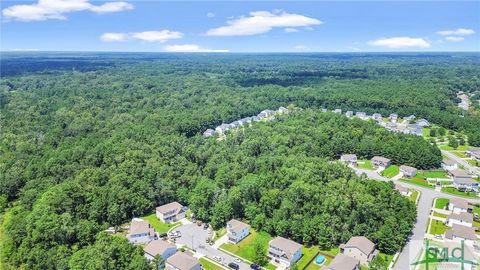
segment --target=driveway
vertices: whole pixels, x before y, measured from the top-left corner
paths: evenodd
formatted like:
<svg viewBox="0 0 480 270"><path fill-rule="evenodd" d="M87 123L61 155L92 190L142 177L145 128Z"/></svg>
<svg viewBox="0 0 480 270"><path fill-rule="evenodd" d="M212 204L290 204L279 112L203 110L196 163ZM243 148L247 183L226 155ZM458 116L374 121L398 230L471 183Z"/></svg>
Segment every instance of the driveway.
<svg viewBox="0 0 480 270"><path fill-rule="evenodd" d="M354 169L358 175L365 173L369 179L372 179L382 181L392 181L397 184L410 188L415 189L421 192L417 207L417 218L413 228L411 237L401 253L393 269L403 270L414 269L414 267L410 265L412 256L410 254L414 255L419 254L422 248L419 246L417 241L422 241L425 237L425 231L428 225L428 219L433 205L433 201L436 197L453 198L459 198L459 197L431 189L395 180L389 179L380 175L376 171L361 169ZM473 199L461 198L473 203L480 203L480 199Z"/></svg>
<svg viewBox="0 0 480 270"><path fill-rule="evenodd" d="M228 263L233 262L239 265L241 270L246 270L251 269L249 265L245 263L239 263L234 261L234 257L228 254L222 252L212 247L206 243L206 240L209 236L207 230L203 230L203 226L198 226L195 224L183 224L174 229L181 232L182 236L176 240L176 244L180 244L185 245L193 249L198 253L202 254L212 259L214 256L218 256L222 259L220 263L227 267Z"/></svg>

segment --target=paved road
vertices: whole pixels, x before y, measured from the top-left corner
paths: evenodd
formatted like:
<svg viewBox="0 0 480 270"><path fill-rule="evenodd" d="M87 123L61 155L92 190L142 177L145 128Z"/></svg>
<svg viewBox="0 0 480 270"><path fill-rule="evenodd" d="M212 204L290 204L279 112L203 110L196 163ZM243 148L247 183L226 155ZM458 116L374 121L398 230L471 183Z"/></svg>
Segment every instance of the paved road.
<svg viewBox="0 0 480 270"><path fill-rule="evenodd" d="M442 150L441 149L442 154L453 160L463 166L464 166L464 168L471 172L472 172L475 174L480 175L480 168L477 167L470 164L466 161L452 153L448 151Z"/></svg>
<svg viewBox="0 0 480 270"><path fill-rule="evenodd" d="M404 248L398 259L394 269L401 270L413 269L410 265L411 261L410 254L418 254L421 250L421 246L419 246L417 241L422 241L425 237L425 231L427 227L428 219L433 204L433 200L437 197L452 198L458 198L456 196L444 193L427 188L403 182L386 178L374 171L361 169L354 169L358 175L365 173L368 178L383 181L392 181L397 184L410 188L418 190L421 192L420 198L417 207L417 218L412 231L412 234L407 244ZM480 203L480 199L465 199L472 203Z"/></svg>
<svg viewBox="0 0 480 270"><path fill-rule="evenodd" d="M239 265L241 270L246 270L251 269L249 265L245 263L239 263L234 261L235 257L231 256L212 247L206 243L206 240L209 236L207 230L203 230L203 226L198 226L195 224L184 224L174 229L181 231L182 237L178 238L176 242L178 244L183 244L195 250L199 253L203 254L212 259L215 256L219 256L222 260L220 263L226 266L231 262L234 262Z"/></svg>

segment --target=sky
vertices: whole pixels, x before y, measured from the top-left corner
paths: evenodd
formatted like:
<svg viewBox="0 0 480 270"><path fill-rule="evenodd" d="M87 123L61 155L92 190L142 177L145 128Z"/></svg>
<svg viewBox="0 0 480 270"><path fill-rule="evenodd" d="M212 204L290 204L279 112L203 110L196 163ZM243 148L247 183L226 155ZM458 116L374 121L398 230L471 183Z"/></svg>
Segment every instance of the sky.
<svg viewBox="0 0 480 270"><path fill-rule="evenodd" d="M408 51L480 51L480 1L461 2L457 1L339 1L335 2L323 1L139 1L41 0L34 1L23 0L19 1L1 1L0 43L2 51L117 51L140 52L369 52Z"/></svg>

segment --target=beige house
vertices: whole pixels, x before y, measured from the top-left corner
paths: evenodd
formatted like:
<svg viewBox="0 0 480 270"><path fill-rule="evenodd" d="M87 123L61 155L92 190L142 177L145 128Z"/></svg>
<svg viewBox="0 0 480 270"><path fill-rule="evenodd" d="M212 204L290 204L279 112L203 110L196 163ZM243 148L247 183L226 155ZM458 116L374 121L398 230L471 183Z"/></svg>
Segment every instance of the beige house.
<svg viewBox="0 0 480 270"><path fill-rule="evenodd" d="M465 244L472 246L477 238L474 228L456 224L453 224L452 229L446 231L445 234L445 239L447 239L456 242L460 242L463 240Z"/></svg>
<svg viewBox="0 0 480 270"><path fill-rule="evenodd" d="M356 259L346 255L340 253L335 256L335 257L328 266L324 266L323 265L322 270L359 270L360 268L360 264L359 260Z"/></svg>
<svg viewBox="0 0 480 270"><path fill-rule="evenodd" d="M135 219L132 219L127 237L130 243L137 244L144 244L148 243L153 240L157 238L156 232L149 222L138 218L133 218Z"/></svg>
<svg viewBox="0 0 480 270"><path fill-rule="evenodd" d="M402 174L406 177L414 177L416 174L417 173L417 169L413 167L405 165L401 165L399 169Z"/></svg>
<svg viewBox="0 0 480 270"><path fill-rule="evenodd" d="M277 237L269 242L268 257L275 262L283 265L288 266L296 262L301 258L302 254L302 245L291 240L281 237Z"/></svg>
<svg viewBox="0 0 480 270"><path fill-rule="evenodd" d="M199 260L192 256L193 255L188 254L185 252L177 252L166 260L166 269L171 270L202 270L201 264L200 264Z"/></svg>
<svg viewBox="0 0 480 270"><path fill-rule="evenodd" d="M443 160L441 165L444 170L449 171L457 169L458 167L457 163L451 160L446 159L444 160Z"/></svg>
<svg viewBox="0 0 480 270"><path fill-rule="evenodd" d="M185 218L185 212L184 208L180 203L176 202L172 202L158 207L156 209L156 217L160 220L165 223L168 223L175 222L184 218Z"/></svg>
<svg viewBox="0 0 480 270"><path fill-rule="evenodd" d="M395 190L399 191L400 194L404 196L408 196L407 197L411 195L411 194L410 190L406 187L396 184L395 185Z"/></svg>
<svg viewBox="0 0 480 270"><path fill-rule="evenodd" d="M349 165L357 166L357 156L354 154L344 154L343 156L342 154L340 160L345 163Z"/></svg>
<svg viewBox="0 0 480 270"><path fill-rule="evenodd" d="M175 244L162 240L153 240L144 247L144 250L145 254L144 254L148 261L152 260L158 255L165 260L177 252L177 248Z"/></svg>
<svg viewBox="0 0 480 270"><path fill-rule="evenodd" d="M376 168L386 168L391 165L390 164L391 160L387 158L379 156L375 156L370 160L372 161L372 165Z"/></svg>
<svg viewBox="0 0 480 270"><path fill-rule="evenodd" d="M451 227L455 224L471 227L473 226L473 215L470 213L464 212L460 212L462 213L453 213L448 216L446 220L446 225Z"/></svg>
<svg viewBox="0 0 480 270"><path fill-rule="evenodd" d="M464 212L472 212L473 209L471 205L466 200L459 198L453 198L449 200L448 209L457 214Z"/></svg>
<svg viewBox="0 0 480 270"><path fill-rule="evenodd" d="M363 236L354 236L345 244L340 245L340 253L344 254L355 259L359 260L361 264L368 265L378 253L378 250L375 249L375 244L367 238Z"/></svg>

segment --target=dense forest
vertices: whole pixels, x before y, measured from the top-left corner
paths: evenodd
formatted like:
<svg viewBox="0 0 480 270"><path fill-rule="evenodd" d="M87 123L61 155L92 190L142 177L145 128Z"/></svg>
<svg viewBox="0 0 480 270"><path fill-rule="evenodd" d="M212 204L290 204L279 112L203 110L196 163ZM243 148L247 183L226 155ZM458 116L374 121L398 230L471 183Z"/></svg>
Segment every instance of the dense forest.
<svg viewBox="0 0 480 270"><path fill-rule="evenodd" d="M2 213L1 248L2 267L36 269L148 269L140 250L121 239L98 233L109 226L123 224L133 217L150 213L157 205L176 200L189 205L199 217L218 227L231 217L244 218L256 228L277 235L283 235L304 243L330 247L347 240L352 235L363 234L374 240L382 251L392 254L404 245L415 218L415 206L392 189L392 185L357 177L344 165L334 162L343 152L355 153L364 158L383 154L398 163L424 168L438 167L442 159L439 150L418 137L391 133L372 123L321 112L320 108L337 108L383 113L415 114L439 125L467 133L470 145L480 145L480 117L473 111L460 118L456 91L478 92L479 54L301 54L297 55L147 54L36 54L3 54L0 88L0 208ZM302 111L231 133L222 141L201 137L202 132L219 124L290 104L303 108Z"/></svg>

